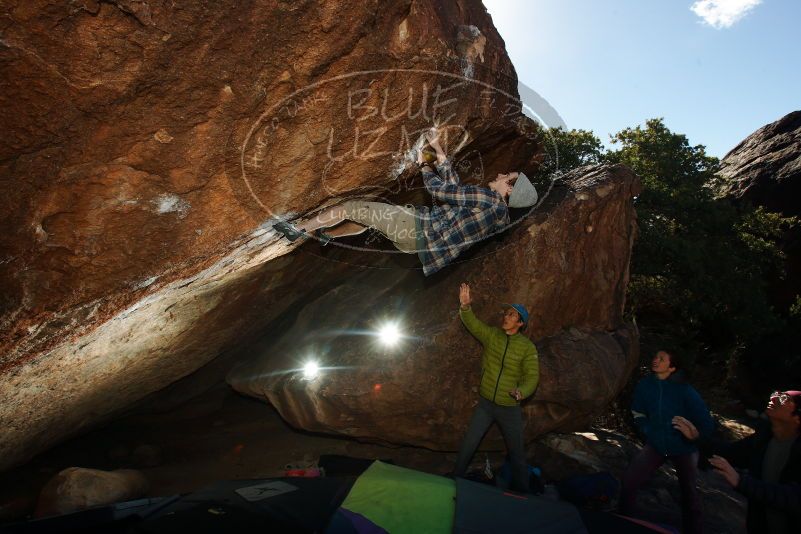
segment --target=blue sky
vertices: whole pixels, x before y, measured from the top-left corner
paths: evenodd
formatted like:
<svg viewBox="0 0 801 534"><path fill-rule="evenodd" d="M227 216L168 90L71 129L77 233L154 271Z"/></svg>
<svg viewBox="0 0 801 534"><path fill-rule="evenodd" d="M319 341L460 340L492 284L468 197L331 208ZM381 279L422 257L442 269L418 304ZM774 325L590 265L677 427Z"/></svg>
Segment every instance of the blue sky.
<svg viewBox="0 0 801 534"><path fill-rule="evenodd" d="M801 0L593 0L483 0L516 68L520 81L544 97L559 113L569 128L590 129L607 144L608 134L643 123L649 118L663 117L670 130L687 135L691 144L704 144L709 155L721 157L756 129L801 107Z"/></svg>

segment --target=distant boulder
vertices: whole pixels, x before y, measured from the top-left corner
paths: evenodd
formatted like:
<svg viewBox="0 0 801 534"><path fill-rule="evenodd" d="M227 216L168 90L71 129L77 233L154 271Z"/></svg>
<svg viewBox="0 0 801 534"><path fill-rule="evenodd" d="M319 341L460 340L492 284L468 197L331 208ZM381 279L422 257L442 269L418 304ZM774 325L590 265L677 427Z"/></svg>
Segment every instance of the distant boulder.
<svg viewBox="0 0 801 534"><path fill-rule="evenodd" d="M724 180L725 184L721 192L724 196L747 201L756 206L763 206L770 211L790 215L801 215L801 110L791 113L778 120L759 129L749 136L727 154L721 162L722 168L718 173Z"/></svg>
<svg viewBox="0 0 801 534"><path fill-rule="evenodd" d="M769 211L787 216L801 216L801 110L790 113L777 121L762 127L748 137L726 155L721 162L722 168L718 174L723 180L721 194L738 202L747 202L754 206L760 206ZM780 310L786 312L801 292L801 229L795 227L785 232L779 244L786 257L786 277L769 282L772 303Z"/></svg>

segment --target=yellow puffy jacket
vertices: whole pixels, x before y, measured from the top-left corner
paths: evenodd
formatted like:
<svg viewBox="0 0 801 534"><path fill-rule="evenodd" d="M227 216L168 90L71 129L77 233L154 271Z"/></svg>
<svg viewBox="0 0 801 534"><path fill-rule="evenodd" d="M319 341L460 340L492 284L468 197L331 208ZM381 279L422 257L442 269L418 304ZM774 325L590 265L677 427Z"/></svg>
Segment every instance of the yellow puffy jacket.
<svg viewBox="0 0 801 534"><path fill-rule="evenodd" d="M509 393L517 387L524 398L530 396L535 390L539 381L539 372L538 353L535 345L526 337L520 333L509 336L501 328L489 326L478 319L469 307L465 310L460 308L460 316L468 331L483 344L482 365L482 372L479 391L481 396L499 405L512 406L519 404Z"/></svg>

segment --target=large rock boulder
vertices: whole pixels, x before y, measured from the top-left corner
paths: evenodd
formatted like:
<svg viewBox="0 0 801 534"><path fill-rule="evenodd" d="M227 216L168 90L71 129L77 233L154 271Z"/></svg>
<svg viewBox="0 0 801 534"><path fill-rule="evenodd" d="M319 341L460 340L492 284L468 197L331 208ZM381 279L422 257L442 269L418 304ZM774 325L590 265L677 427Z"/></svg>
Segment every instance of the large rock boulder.
<svg viewBox="0 0 801 534"><path fill-rule="evenodd" d="M447 275L425 281L414 271L369 270L346 280L302 306L292 327L283 332L271 332L277 339L231 371L228 381L238 391L269 400L289 423L301 429L444 449L456 449L478 400L477 389L480 372L480 344L467 333L458 318L458 286L463 280L471 284L477 316L496 325L503 302L523 302L532 310L528 334L540 348L541 384L532 399L524 403L529 439L554 429L577 428L590 422L622 388L638 359L637 330L622 317L632 246L637 227L631 200L638 192L639 182L629 169L621 166L582 168L566 176L560 186L552 190L544 208L502 237L475 249L468 260L453 267ZM377 333L388 323L395 323L405 336L397 346L385 347ZM302 372L306 360L315 360L322 369L312 380Z"/></svg>
<svg viewBox="0 0 801 534"><path fill-rule="evenodd" d="M355 191L405 201L419 194L419 180L411 160L422 131L436 121L448 128L449 148L471 167L465 178L514 169L532 170L538 147L534 123L522 115L514 70L484 7L476 0L445 4L433 0L355 3L269 0L244 5L233 1L199 1L184 5L161 1L65 2L36 0L3 4L4 26L0 49L2 135L0 139L0 432L0 470L19 463L68 436L101 422L132 403L190 373L276 319L306 296L352 275L354 258L338 250L339 262L320 262L314 254L298 255L270 230L276 216L305 213Z"/></svg>
<svg viewBox="0 0 801 534"><path fill-rule="evenodd" d="M192 276L222 258L238 239L250 235L274 214L302 213L354 188L398 189L409 161L408 152L421 130L437 120L466 135L466 151L479 135L487 147L502 141L517 149L483 154L487 164L523 166L534 148L516 129L522 120L515 73L498 34L479 0L444 6L431 0L357 3L265 1L244 5L234 1L202 1L180 6L170 2L86 1L75 5L51 0L3 3L5 21L0 51L3 86L0 103L4 126L0 142L0 250L0 368L11 368L62 341L65 334L82 334L171 282Z"/></svg>
<svg viewBox="0 0 801 534"><path fill-rule="evenodd" d="M619 167L578 175L530 220L473 252L472 260L425 280L414 257L282 241L271 228L276 218L302 215L356 193L397 202L422 202L425 197L412 161L423 130L437 122L445 127L449 152L455 156L463 178L471 183L513 169L535 171L540 141L537 126L523 115L514 70L484 7L476 0L445 4L433 0L355 3L270 0L248 4L204 0L187 4L129 1L69 3L37 0L3 4L5 21L0 48L0 112L4 126L0 150L0 470L16 465L58 442L108 419L133 403L200 368L223 352L284 328L297 311L339 286L362 295L356 304L382 304L375 296L397 289L401 305L414 305L418 319L431 314L424 333L433 347L442 347L432 324L450 330L444 338L469 355L477 349L448 314L455 280L468 279L477 287L479 313L487 317L496 307L489 295L526 301L535 309L532 333L548 353L602 358L613 366L598 387L611 392L623 378L636 343L621 319L633 229L634 177ZM550 412L549 421L565 420L558 395L573 389L573 381L597 379L590 369L571 375L563 362L561 382L542 385L554 395L528 409ZM443 396L432 383L419 407L428 413ZM419 365L424 349L407 354L409 365ZM428 417L433 422L451 417L443 408ZM460 384L468 390L475 377L464 373ZM392 383L376 380L380 390L392 392ZM612 339L632 341L626 349ZM576 404L600 403L579 397Z"/></svg>
<svg viewBox="0 0 801 534"><path fill-rule="evenodd" d="M723 158L719 174L722 179L721 194L738 202L745 202L785 216L801 216L801 111L795 111L759 129L745 139ZM786 313L801 293L801 229L796 225L783 233L780 245L786 257L786 276L770 281L773 304L780 310Z"/></svg>

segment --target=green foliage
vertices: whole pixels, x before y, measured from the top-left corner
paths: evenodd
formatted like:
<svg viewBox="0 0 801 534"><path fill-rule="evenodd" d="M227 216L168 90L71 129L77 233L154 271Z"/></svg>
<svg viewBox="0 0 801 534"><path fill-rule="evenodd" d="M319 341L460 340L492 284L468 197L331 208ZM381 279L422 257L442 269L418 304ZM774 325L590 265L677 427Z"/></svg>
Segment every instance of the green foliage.
<svg viewBox="0 0 801 534"><path fill-rule="evenodd" d="M760 209L737 208L728 200L715 198L714 189L718 160L707 155L703 145L691 146L685 136L671 132L661 119L651 119L643 127L627 128L611 137L614 149L603 152L600 141L589 131L551 131L559 154L559 170L595 162L623 163L633 169L642 179L642 192L635 200L640 233L634 250L628 299L629 312L634 314L645 332L678 340L685 346L723 352L753 341L782 327L782 321L769 305L765 289L767 277L782 271L782 255L775 241L790 220Z"/></svg>
<svg viewBox="0 0 801 534"><path fill-rule="evenodd" d="M796 301L791 305L789 313L791 317L795 320L801 320L801 296L796 295Z"/></svg>
<svg viewBox="0 0 801 534"><path fill-rule="evenodd" d="M797 217L784 217L780 214L769 212L760 206L754 209L745 209L740 212L741 216L735 227L739 239L752 251L757 254L762 263L763 272L770 274L777 278L783 278L785 273L783 264L784 256L776 246L777 242L790 227L799 223Z"/></svg>
<svg viewBox="0 0 801 534"><path fill-rule="evenodd" d="M567 171L585 165L601 163L603 155L603 146L599 139L590 131L582 130L565 131L561 129L551 129L543 132L541 142L544 147L544 156L539 169L539 174L549 176L558 171Z"/></svg>

